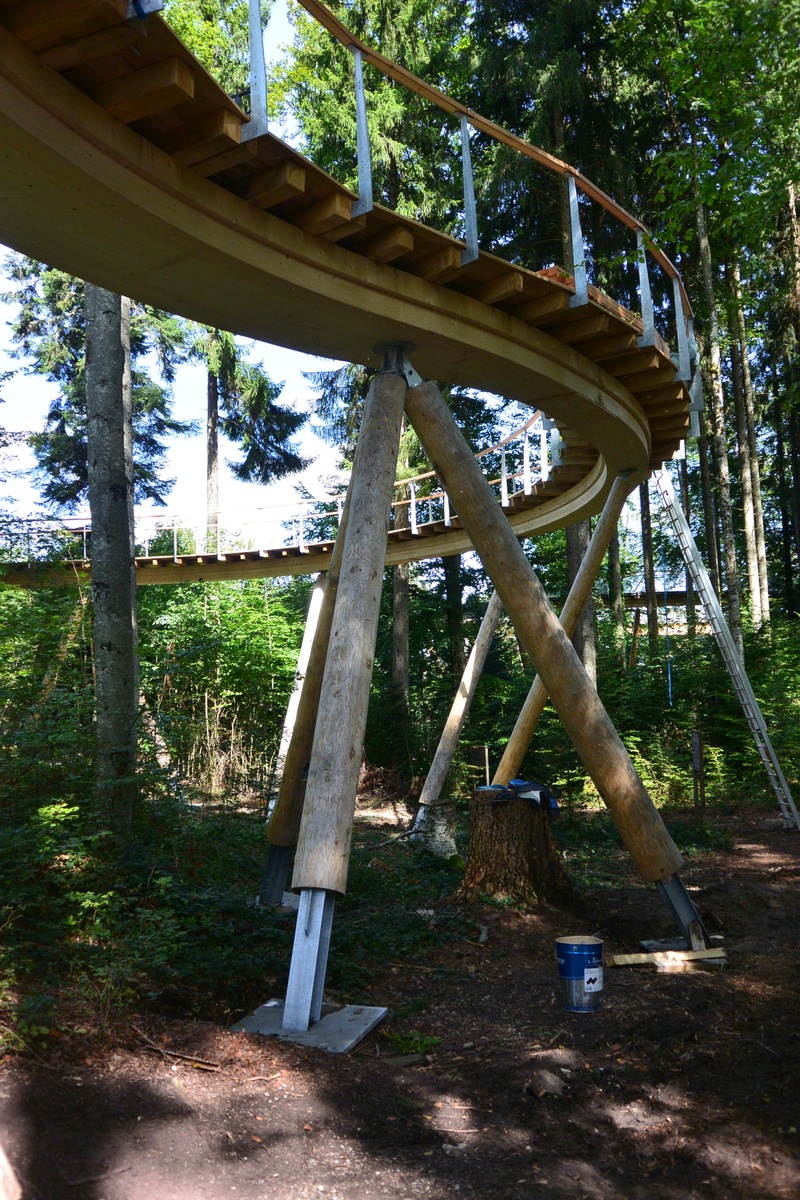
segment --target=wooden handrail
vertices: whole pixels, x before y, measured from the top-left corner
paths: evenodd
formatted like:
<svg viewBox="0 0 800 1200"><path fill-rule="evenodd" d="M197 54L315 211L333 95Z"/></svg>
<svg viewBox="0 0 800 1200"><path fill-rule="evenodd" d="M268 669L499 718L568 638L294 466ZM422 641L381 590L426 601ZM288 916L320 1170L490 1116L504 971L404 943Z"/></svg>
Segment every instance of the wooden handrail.
<svg viewBox="0 0 800 1200"><path fill-rule="evenodd" d="M649 251L670 278L678 282L686 315L692 316L692 310L679 270L658 245L641 221L626 210L587 178L576 168L552 154L537 147L466 106L373 49L350 32L344 24L319 0L298 0L303 8L345 47L359 50L364 59L384 74L451 115L464 116L475 129L506 145L562 177L573 177L577 186L588 196L630 229L643 234Z"/></svg>

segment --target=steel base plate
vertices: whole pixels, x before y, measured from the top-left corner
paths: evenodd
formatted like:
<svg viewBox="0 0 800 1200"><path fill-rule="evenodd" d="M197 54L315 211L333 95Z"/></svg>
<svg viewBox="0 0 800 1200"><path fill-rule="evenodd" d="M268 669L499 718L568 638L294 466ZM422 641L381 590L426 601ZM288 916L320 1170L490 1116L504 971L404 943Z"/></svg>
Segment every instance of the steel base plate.
<svg viewBox="0 0 800 1200"><path fill-rule="evenodd" d="M388 1012L388 1008L352 1005L323 1012L321 1019L304 1032L286 1032L282 1030L283 1011L284 1007L283 1001L272 1000L261 1006L252 1014L230 1028L235 1032L241 1031L279 1037L284 1040L334 1053L347 1053L381 1022Z"/></svg>

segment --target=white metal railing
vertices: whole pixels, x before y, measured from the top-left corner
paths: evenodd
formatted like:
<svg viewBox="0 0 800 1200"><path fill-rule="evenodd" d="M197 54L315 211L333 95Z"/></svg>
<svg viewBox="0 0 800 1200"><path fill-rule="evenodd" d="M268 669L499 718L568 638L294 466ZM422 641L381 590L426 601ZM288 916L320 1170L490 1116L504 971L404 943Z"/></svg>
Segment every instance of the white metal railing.
<svg viewBox="0 0 800 1200"><path fill-rule="evenodd" d="M223 557L235 552L296 547L302 549L334 540L342 513L345 495L344 491L325 500L295 499L254 509L246 513L221 510L210 525L204 512L202 518L166 513L135 514L136 553L139 558L198 556ZM497 458L500 472L487 480L500 503L507 508L518 495L531 495L537 482L549 479L552 468L560 463L563 444L555 426L538 411L528 421L495 444L475 454L477 459ZM6 561L91 560L91 520L85 516L59 518L11 518L0 519L0 556ZM397 497L392 506L390 528L405 528L415 535L423 528L440 522L447 529L456 515L433 470L394 483Z"/></svg>

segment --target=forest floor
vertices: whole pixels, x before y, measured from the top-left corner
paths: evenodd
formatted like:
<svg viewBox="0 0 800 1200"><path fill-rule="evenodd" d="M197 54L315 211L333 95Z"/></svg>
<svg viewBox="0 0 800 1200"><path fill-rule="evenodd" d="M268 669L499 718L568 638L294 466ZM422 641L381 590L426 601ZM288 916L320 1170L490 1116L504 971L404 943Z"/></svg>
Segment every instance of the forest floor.
<svg viewBox="0 0 800 1200"><path fill-rule="evenodd" d="M28 1200L212 1200L240 1196L255 1200L413 1200L418 1197L500 1200L522 1197L673 1200L796 1197L800 1192L800 1029L797 1006L800 914L800 834L787 832L771 813L714 817L727 846L694 855L682 874L711 932L724 934L725 968L661 974L651 967L606 968L603 1008L573 1014L558 1006L553 939L563 934L600 933L608 953L637 950L640 939L673 935L671 921L655 891L641 884L619 851L615 886L587 890L570 912L545 906L525 913L492 905L467 905L468 933L434 947L424 961L385 962L363 1003L389 1005L391 1039L379 1027L346 1057L142 1010L112 1027L60 1038L39 1055L8 1055L0 1066L0 1131ZM389 833L398 828L398 811L365 803L359 819ZM404 843L384 856L411 852Z"/></svg>

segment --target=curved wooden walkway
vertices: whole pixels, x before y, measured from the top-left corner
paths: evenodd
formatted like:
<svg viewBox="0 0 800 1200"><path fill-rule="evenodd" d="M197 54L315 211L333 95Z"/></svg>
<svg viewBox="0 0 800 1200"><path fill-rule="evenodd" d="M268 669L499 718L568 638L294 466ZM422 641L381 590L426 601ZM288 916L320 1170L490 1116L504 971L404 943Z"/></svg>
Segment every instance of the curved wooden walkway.
<svg viewBox="0 0 800 1200"><path fill-rule="evenodd" d="M508 518L517 536L539 533L598 512L616 475L629 471L632 485L673 455L688 429L689 395L660 336L642 347L643 319L592 287L586 304L573 307L574 281L557 267L535 273L486 253L462 266L463 243L378 205L353 219L354 194L272 134L241 140L249 119L209 76L158 15L129 20L127 0L64 0L56 6L27 0L0 0L0 237L17 249L94 282L204 323L312 354L377 365L376 345L396 340L414 343L413 366L424 377L498 393L542 409L555 420L566 444L562 464L547 483L508 505ZM287 551L242 552L238 557L193 556L197 562L139 561L139 578L150 581L315 571L325 564L328 545ZM438 522L410 538L406 533L390 536L387 563L457 552L470 548L464 531ZM335 18L311 0L305 6L337 35Z"/></svg>

